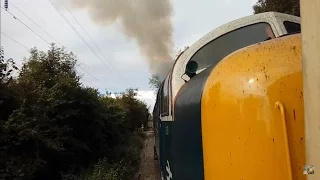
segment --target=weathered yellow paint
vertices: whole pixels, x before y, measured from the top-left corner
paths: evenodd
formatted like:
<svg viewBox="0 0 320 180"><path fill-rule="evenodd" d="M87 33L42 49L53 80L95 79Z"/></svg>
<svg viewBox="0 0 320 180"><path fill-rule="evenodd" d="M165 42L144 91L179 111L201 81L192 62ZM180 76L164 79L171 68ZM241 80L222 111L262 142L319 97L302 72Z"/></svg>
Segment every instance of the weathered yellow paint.
<svg viewBox="0 0 320 180"><path fill-rule="evenodd" d="M204 157L205 179L210 180L304 180L303 169L305 162L304 119L301 65L301 35L292 35L254 45L238 51L225 58L214 68L206 83L202 98L202 132ZM274 106L279 101L283 106L283 112ZM282 125L285 120L286 127Z"/></svg>

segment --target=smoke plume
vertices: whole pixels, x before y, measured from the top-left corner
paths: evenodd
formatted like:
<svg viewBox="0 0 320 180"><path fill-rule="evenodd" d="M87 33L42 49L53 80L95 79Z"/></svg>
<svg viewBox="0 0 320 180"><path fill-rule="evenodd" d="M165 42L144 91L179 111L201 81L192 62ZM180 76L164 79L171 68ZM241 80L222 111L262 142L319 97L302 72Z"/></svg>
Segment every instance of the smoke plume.
<svg viewBox="0 0 320 180"><path fill-rule="evenodd" d="M172 32L173 31L171 19L172 11L170 0L69 0L72 8L78 8L87 9L92 19L99 25L109 25L119 20L122 26L122 31L127 37L135 39L142 54L148 62L152 74L157 74L162 80L170 69L173 63L172 55L173 51Z"/></svg>

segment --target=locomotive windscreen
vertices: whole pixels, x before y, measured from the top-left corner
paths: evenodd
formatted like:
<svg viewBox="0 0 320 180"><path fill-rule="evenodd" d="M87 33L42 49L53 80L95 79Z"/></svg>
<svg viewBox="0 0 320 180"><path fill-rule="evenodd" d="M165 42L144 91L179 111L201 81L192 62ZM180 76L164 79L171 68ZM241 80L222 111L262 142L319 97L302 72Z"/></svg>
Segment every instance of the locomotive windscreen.
<svg viewBox="0 0 320 180"><path fill-rule="evenodd" d="M273 31L268 23L258 23L250 25L235 30L221 36L213 40L204 46L199 50L195 54L189 61L196 61L198 64L198 69L202 69L212 65L216 66L215 65L226 56L235 51L244 47L260 42L264 41L269 38L274 38Z"/></svg>

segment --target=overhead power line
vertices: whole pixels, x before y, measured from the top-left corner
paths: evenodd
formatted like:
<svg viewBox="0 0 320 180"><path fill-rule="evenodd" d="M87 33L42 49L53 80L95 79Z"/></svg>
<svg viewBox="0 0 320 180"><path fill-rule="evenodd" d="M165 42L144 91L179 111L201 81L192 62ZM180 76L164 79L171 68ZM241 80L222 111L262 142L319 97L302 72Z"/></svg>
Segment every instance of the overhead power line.
<svg viewBox="0 0 320 180"><path fill-rule="evenodd" d="M117 70L117 69L112 63L106 56L102 51L100 47L97 44L91 37L89 34L77 19L66 5L60 0L60 1L71 15L73 18L85 33L89 38L92 42L102 55L109 63L116 71L118 75L119 76L124 79L127 79L121 75ZM104 61L101 62L105 65L107 65L104 62ZM112 69L111 70L112 72Z"/></svg>
<svg viewBox="0 0 320 180"><path fill-rule="evenodd" d="M50 3L59 14L67 23L79 37L91 51L99 60L103 62L101 59L88 44L83 38L71 24L66 18L56 7L51 1L52 0L48 0ZM109 71L113 71L109 68L111 67L105 66Z"/></svg>
<svg viewBox="0 0 320 180"><path fill-rule="evenodd" d="M89 34L77 19L66 5L60 0L61 4L63 4L66 9L77 23L88 37L92 42L98 50L102 55L109 63L114 69L117 75L123 79L128 81L128 79L121 75L117 69L112 63L106 56L102 51L100 47L97 44L91 37ZM77 31L76 31L70 23L70 22L66 20L66 19L61 13L54 5L51 1L52 0L48 0L55 9L65 20L70 26L86 44L87 44L83 38L81 38ZM115 72L111 69L110 69L100 57L94 53L98 58L104 65L107 68L112 72ZM136 83L134 82L133 82L134 84ZM93 51L91 48L90 49Z"/></svg>
<svg viewBox="0 0 320 180"><path fill-rule="evenodd" d="M31 31L44 41L48 44L50 45L50 43L42 37L28 26L13 14L1 6L1 8L5 10L5 11L11 15L12 15L13 18L17 20Z"/></svg>
<svg viewBox="0 0 320 180"><path fill-rule="evenodd" d="M22 47L29 51L30 48L29 48L13 38L6 34L7 33L1 32L1 34L5 36L21 46ZM87 74L98 82L102 84L100 85L103 85L104 87L105 83L104 83L90 73L86 70L80 66L78 66L79 68ZM106 88L109 89L112 91L114 90L110 88Z"/></svg>
<svg viewBox="0 0 320 180"><path fill-rule="evenodd" d="M78 67L90 76L100 83L101 83L101 85L105 86L105 83L104 83L90 73L84 69L80 66ZM114 91L110 88L107 89L111 89L109 90Z"/></svg>
<svg viewBox="0 0 320 180"><path fill-rule="evenodd" d="M71 15L73 18L85 33L93 43L95 46L104 57L109 63L109 64L115 68L113 65L101 50L95 42L91 37L89 34L84 28L81 24L77 19L66 5L64 5L67 10Z"/></svg>
<svg viewBox="0 0 320 180"><path fill-rule="evenodd" d="M15 5L11 2L9 3L20 12L32 22L39 28L47 35L50 37L57 43L61 46L64 46L60 43L52 36L39 25L34 21L26 14Z"/></svg>
<svg viewBox="0 0 320 180"><path fill-rule="evenodd" d="M50 45L51 44L47 41L32 29L19 19L13 14L6 9L2 7L1 8L3 9L11 15L12 15L13 18L17 20L30 30L34 33L44 41L48 44ZM23 47L27 49L30 49L28 48L24 45L11 37L6 34L2 32L0 33L4 35L7 37ZM105 84L103 83L90 73L84 69L80 66L78 67L90 76L99 82L103 85Z"/></svg>
<svg viewBox="0 0 320 180"><path fill-rule="evenodd" d="M101 50L97 45L93 39L91 37L80 23L73 14L68 8L69 7L65 6L67 10L71 15L73 18L85 33L93 43L95 46L105 58L109 63L110 65L114 67L112 63L106 58L104 54ZM103 60L102 62L105 64Z"/></svg>
<svg viewBox="0 0 320 180"><path fill-rule="evenodd" d="M41 36L35 31L22 21L15 15L6 9L1 6L1 8L5 10L8 13L16 20L17 20L31 31L45 42L49 45L51 45L46 39ZM49 1L51 4L59 14L69 25L76 33L86 45L98 58L99 60L103 62L100 58L92 49L87 43L74 28L70 23L58 10L53 4L50 0ZM16 6L10 2L14 7L24 15L31 21L39 28L49 36L62 46L58 41L56 41L54 37L53 37L48 33L39 25L28 16L21 10ZM81 67L79 66L80 70L81 69L93 78L103 84L102 82L92 75L87 71ZM3 33L1 33L17 43L25 48L27 48L27 47L15 40L9 36ZM106 67L111 71L111 70L107 65ZM90 36L89 36L92 41L94 42ZM87 64L83 63L84 64L89 67ZM85 31L83 27L82 27L84 31ZM87 31L86 34L88 34ZM111 62L110 64L112 65ZM80 23L79 24L80 26Z"/></svg>
<svg viewBox="0 0 320 180"><path fill-rule="evenodd" d="M13 18L17 20L25 26L39 37L45 42L49 44L50 46L50 43L42 37L32 29L24 23L24 22L19 19L12 13L7 10L6 11L13 16ZM59 42L55 40L55 38L50 35L42 28L40 28L42 27L33 21L33 20L20 10L18 10L28 18L30 18L31 21L37 25L37 26L51 37L59 44L64 47L66 47L60 43ZM91 67L87 64L83 62L84 65L90 68ZM4 8L2 7L1 7L2 9ZM14 7L16 7L15 5Z"/></svg>
<svg viewBox="0 0 320 180"><path fill-rule="evenodd" d="M2 34L8 38L15 42L23 47L29 52L29 48L16 40L6 34L2 32L0 33Z"/></svg>

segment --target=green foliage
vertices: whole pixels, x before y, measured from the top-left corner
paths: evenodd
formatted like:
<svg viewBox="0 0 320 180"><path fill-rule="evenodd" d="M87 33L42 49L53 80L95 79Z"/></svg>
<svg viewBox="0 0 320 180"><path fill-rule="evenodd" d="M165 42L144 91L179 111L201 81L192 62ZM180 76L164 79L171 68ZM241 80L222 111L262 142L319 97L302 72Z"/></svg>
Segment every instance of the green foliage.
<svg viewBox="0 0 320 180"><path fill-rule="evenodd" d="M253 6L254 14L272 11L277 12L289 14L297 16L300 16L300 0L258 0L258 2Z"/></svg>
<svg viewBox="0 0 320 180"><path fill-rule="evenodd" d="M9 87L13 81L14 80L12 75L14 71L14 70L18 70L13 60L9 59L5 60L3 47L1 45L0 50L0 129L1 127L1 123L3 123L3 120L7 119L13 110L15 108L16 104L14 97L14 93Z"/></svg>
<svg viewBox="0 0 320 180"><path fill-rule="evenodd" d="M6 61L1 47L0 72L0 109L1 113L0 120L0 179L54 179L71 178L98 161L97 167L106 162L99 162L100 159L108 159L108 168L103 171L115 171L117 177L119 172L128 173L123 169L133 165L137 162L136 155L140 151L131 144L127 135L143 123L147 123L148 115L147 105L135 98L136 90L130 89L119 95L116 99L99 94L98 90L88 87L84 87L80 82L80 78L75 69L77 61L73 53L69 53L52 45L47 52L41 52L35 48L30 50L30 57L23 65L16 78L11 75L17 69L12 59ZM60 176L73 169L72 175ZM120 147L125 150L119 151Z"/></svg>
<svg viewBox="0 0 320 180"><path fill-rule="evenodd" d="M145 103L135 98L137 94L137 92L136 94L137 89L128 88L125 93L121 93L121 96L118 96L117 99L120 104L125 111L125 117L126 121L125 123L126 128L130 130L130 132L132 132L137 128L139 128L142 124L146 125L149 117L149 114L147 106Z"/></svg>
<svg viewBox="0 0 320 180"><path fill-rule="evenodd" d="M143 139L136 134L130 134L130 138L128 138L128 141L125 146L122 147L118 146L117 150L120 151L121 155L119 160L115 162L111 162L106 158L101 159L95 164L87 170L82 172L81 174L77 176L72 173L62 173L62 180L75 180L73 179L80 180L131 180L135 172L140 159L140 152L143 146Z"/></svg>

